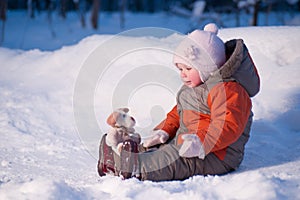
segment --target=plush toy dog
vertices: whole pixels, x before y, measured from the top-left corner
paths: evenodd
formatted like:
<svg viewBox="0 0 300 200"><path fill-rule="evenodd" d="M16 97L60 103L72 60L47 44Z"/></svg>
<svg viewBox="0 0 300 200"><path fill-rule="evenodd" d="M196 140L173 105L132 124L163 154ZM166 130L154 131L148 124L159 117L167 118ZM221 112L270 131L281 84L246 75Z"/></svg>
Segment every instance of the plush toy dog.
<svg viewBox="0 0 300 200"><path fill-rule="evenodd" d="M136 123L134 118L133 117L128 115L129 109L127 108L120 108L116 110L107 118L107 125L108 123L111 127L107 134L106 138L106 142L108 146L111 146L114 151L118 154L120 154L122 145L124 141L129 139L137 143L138 144L140 144L141 140L140 134L136 133L135 134L135 129L133 128L135 124Z"/></svg>

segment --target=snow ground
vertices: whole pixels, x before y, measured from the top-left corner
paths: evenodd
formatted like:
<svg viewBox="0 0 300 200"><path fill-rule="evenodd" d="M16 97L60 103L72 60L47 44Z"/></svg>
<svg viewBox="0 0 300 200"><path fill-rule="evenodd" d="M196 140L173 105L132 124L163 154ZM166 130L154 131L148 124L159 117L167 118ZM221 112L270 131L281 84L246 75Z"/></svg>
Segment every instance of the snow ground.
<svg viewBox="0 0 300 200"><path fill-rule="evenodd" d="M140 130L146 130L173 106L175 93L180 83L172 74L176 72L171 65L171 53L162 50L172 50L180 38L180 34L174 34L161 38L145 36L141 37L122 37L114 39L112 45L105 47L108 53L98 56L99 60L91 60L92 54L114 37L110 34L96 34L85 38L73 45L47 51L42 50L55 48L63 43L57 39L52 40L38 37L40 41L33 39L26 40L28 46L13 46L17 43L17 28L8 29L12 37L7 39L6 48L0 48L0 140L0 199L173 199L300 199L300 127L299 122L300 112L300 81L299 77L300 54L299 42L300 28L296 26L274 26L266 27L225 28L220 30L220 36L224 41L234 38L243 38L261 75L261 91L253 100L254 121L250 139L247 145L244 161L237 171L223 176L196 176L184 181L178 181L154 183L149 181L141 182L134 179L123 181L117 177L98 177L96 170L97 143L103 133L108 129L105 120L114 105L109 104L114 100L120 86L125 83L125 87L134 88L134 92L123 93L126 97L132 113L136 117ZM95 116L101 131L92 133L92 143L78 127L73 111L75 88L82 71L88 60L97 67L114 52L122 47L135 46L157 47L148 51L143 49L116 59L98 78L95 93ZM147 74L153 82L123 82L137 74L144 78L145 66L156 69L153 65L159 65L161 69L160 73ZM67 41L77 40L87 34L94 33L86 31L61 33L61 38ZM32 24L37 35L43 35L46 31L42 25ZM179 28L173 30L185 32L180 24L183 20L178 22ZM164 73L168 73L172 76L169 80ZM176 20L170 24L175 27ZM75 22L70 20L70 26ZM16 13L16 19L20 13ZM109 29L109 25L103 27Z"/></svg>

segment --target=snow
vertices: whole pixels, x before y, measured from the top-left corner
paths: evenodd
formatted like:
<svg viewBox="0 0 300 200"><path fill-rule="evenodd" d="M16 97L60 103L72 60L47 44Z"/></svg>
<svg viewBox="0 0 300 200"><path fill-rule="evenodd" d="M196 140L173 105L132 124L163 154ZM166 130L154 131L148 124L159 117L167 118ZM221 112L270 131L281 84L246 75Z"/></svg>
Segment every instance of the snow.
<svg viewBox="0 0 300 200"><path fill-rule="evenodd" d="M176 92L180 85L178 73L172 65L172 51L183 35L174 31L159 28L130 30L120 34L117 38L114 34L120 30L110 25L111 21L103 22L102 31L106 34L97 34L89 29L82 29L70 16L70 21L58 22L69 27L73 31L57 32L57 37L52 39L45 24L31 22L26 34L34 33L40 37L30 37L19 34L15 26L7 22L5 42L0 50L0 186L0 199L164 199L299 199L300 185L300 127L299 123L300 113L300 82L299 75L300 55L299 40L300 28L296 26L285 26L226 28L220 30L219 35L225 41L234 38L243 38L258 69L261 79L261 91L253 100L254 120L250 139L246 147L245 157L239 169L233 173L221 176L195 176L183 181L161 182L157 183L149 181L141 182L135 179L125 180L110 176L99 178L96 171L97 157L97 146L100 138L109 128L105 123L106 118L115 106L129 106L132 114L137 120L137 127L144 138L148 132L174 104ZM188 29L186 20L172 17L170 21L164 19L159 26L168 21L167 27L183 33ZM81 101L85 101L85 94L93 104L91 108L80 109ZM13 11L8 19L14 20L19 19L22 13ZM140 21L150 21L150 15L140 15ZM88 82L82 82L83 75L89 75ZM83 123L95 120L97 126ZM84 92L81 99L76 95L79 91ZM19 37L26 37L21 46ZM157 20L162 14L152 15ZM77 115L82 113L88 116Z"/></svg>

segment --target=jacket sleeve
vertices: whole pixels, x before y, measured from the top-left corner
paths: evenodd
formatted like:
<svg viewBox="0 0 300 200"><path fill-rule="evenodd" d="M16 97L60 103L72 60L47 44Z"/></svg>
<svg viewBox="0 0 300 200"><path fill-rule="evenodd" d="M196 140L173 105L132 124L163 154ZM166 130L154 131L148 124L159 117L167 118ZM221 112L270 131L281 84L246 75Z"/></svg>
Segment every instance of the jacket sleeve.
<svg viewBox="0 0 300 200"><path fill-rule="evenodd" d="M201 122L197 133L203 143L206 154L223 149L227 147L236 141L241 135L245 129L252 106L250 98L248 94L245 90L239 83L235 82L227 82L225 83L221 83L215 86L210 92L208 96L208 105L211 112L210 119L209 123L206 123L206 127L201 127Z"/></svg>
<svg viewBox="0 0 300 200"><path fill-rule="evenodd" d="M158 125L154 128L154 130L158 130L160 129L166 131L171 139L175 137L176 135L177 130L179 127L179 115L177 111L177 106L174 106L172 110L168 113L166 119L165 119Z"/></svg>

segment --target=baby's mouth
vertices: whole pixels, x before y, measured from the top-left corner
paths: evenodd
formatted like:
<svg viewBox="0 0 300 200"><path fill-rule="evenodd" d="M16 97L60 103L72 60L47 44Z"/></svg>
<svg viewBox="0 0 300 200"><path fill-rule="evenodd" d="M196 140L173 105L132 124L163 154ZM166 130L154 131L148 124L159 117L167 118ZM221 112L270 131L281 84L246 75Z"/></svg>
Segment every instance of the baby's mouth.
<svg viewBox="0 0 300 200"><path fill-rule="evenodd" d="M185 81L183 82L187 85L191 84L191 81Z"/></svg>

